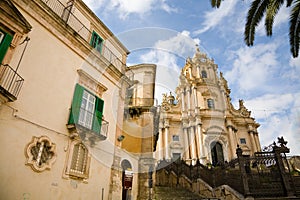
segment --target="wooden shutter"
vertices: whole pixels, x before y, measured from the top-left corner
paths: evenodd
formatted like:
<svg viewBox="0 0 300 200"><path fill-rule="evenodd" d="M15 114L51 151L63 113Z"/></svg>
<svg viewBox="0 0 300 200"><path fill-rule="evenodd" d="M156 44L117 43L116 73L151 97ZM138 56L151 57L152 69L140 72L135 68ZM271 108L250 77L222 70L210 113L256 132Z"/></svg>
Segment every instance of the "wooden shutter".
<svg viewBox="0 0 300 200"><path fill-rule="evenodd" d="M101 131L102 119L103 112L104 102L103 100L97 97L96 96L96 100L95 109L93 123L92 129L95 133L100 134Z"/></svg>
<svg viewBox="0 0 300 200"><path fill-rule="evenodd" d="M84 89L83 87L78 84L76 84L74 93L73 98L70 114L68 124L74 124L78 123L80 109L82 97Z"/></svg>
<svg viewBox="0 0 300 200"><path fill-rule="evenodd" d="M1 64L3 60L10 45L13 38L13 36L9 35L11 34L6 33L3 40L0 45L0 62Z"/></svg>

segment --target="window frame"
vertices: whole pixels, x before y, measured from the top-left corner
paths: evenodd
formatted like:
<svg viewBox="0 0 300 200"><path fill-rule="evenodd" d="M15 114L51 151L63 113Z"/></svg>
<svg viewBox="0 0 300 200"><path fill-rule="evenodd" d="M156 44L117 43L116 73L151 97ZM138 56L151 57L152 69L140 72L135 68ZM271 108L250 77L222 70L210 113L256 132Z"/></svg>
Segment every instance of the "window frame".
<svg viewBox="0 0 300 200"><path fill-rule="evenodd" d="M208 99L207 100L207 105L208 109L215 109L215 103L214 99L210 98Z"/></svg>
<svg viewBox="0 0 300 200"><path fill-rule="evenodd" d="M180 140L180 139L179 135L173 135L172 137L172 141L177 142L181 141Z"/></svg>
<svg viewBox="0 0 300 200"><path fill-rule="evenodd" d="M246 138L240 138L240 144L247 144Z"/></svg>
<svg viewBox="0 0 300 200"><path fill-rule="evenodd" d="M33 170L37 172L41 172L45 170L50 170L52 166L56 159L57 155L56 148L56 144L50 141L50 139L46 136L41 136L39 137L33 136L31 142L27 144L25 151L27 160L26 161L26 165L30 166ZM43 155L45 148L48 148L46 149L47 153L51 153L51 157L46 158ZM33 152L32 153L34 147L38 147L38 153L36 157Z"/></svg>
<svg viewBox="0 0 300 200"><path fill-rule="evenodd" d="M70 144L68 153L66 161L65 170L63 177L66 178L78 179L85 180L89 178L90 168L91 157L88 148L82 142L77 140L73 140ZM86 150L82 153L84 153L84 155L80 154L80 148ZM83 170L79 170L80 167ZM76 147L77 148L79 149L77 151ZM78 159L82 159L81 161ZM81 164L81 166L78 165ZM75 168L74 166L75 163Z"/></svg>
<svg viewBox="0 0 300 200"><path fill-rule="evenodd" d="M0 64L1 64L11 44L13 39L13 35L9 34L9 33L4 31L0 29L0 31L3 35L2 36L2 40L0 42Z"/></svg>
<svg viewBox="0 0 300 200"><path fill-rule="evenodd" d="M68 123L69 125L72 124L81 126L92 131L98 135L101 135L102 120L104 107L104 101L100 98L89 91L82 86L77 83L75 87L69 118ZM79 121L81 110L82 101L84 93L85 92L94 97L95 97L95 103L92 117L93 117L91 126L84 126L87 124L81 123Z"/></svg>
<svg viewBox="0 0 300 200"><path fill-rule="evenodd" d="M93 31L91 36L90 45L100 53L102 52L103 42L104 40L94 31Z"/></svg>

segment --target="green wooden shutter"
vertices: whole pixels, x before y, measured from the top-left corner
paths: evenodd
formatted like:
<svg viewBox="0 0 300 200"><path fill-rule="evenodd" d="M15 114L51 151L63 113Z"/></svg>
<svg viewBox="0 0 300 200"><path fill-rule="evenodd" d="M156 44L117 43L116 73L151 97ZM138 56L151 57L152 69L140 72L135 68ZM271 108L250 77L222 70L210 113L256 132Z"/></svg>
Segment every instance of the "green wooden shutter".
<svg viewBox="0 0 300 200"><path fill-rule="evenodd" d="M76 84L74 93L73 98L71 109L70 115L69 118L68 124L74 124L78 123L79 115L81 104L82 97L84 89L83 87L78 84Z"/></svg>
<svg viewBox="0 0 300 200"><path fill-rule="evenodd" d="M93 31L90 43L90 45L94 48L99 52L101 53L102 49L102 47L103 39L94 31Z"/></svg>
<svg viewBox="0 0 300 200"><path fill-rule="evenodd" d="M7 35L5 35L3 40L0 45L0 62L1 64L3 60L10 45L13 38L13 36L7 33L5 34Z"/></svg>
<svg viewBox="0 0 300 200"><path fill-rule="evenodd" d="M97 97L96 96L95 111L94 116L92 129L95 133L100 134L101 131L102 121L103 112L104 102L103 100Z"/></svg>

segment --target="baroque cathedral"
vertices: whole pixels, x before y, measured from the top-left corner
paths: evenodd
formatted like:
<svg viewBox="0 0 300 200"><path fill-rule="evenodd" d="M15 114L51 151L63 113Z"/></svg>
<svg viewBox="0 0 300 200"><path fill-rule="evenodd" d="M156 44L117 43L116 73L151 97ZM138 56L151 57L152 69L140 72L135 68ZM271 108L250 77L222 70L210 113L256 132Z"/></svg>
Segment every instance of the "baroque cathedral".
<svg viewBox="0 0 300 200"><path fill-rule="evenodd" d="M238 145L242 149L245 156L252 155L256 152L261 150L257 129L260 125L251 117L251 113L244 105L243 100L239 100L239 108L235 109L231 101L229 87L222 73L218 74L218 65L204 53L197 48L193 58L187 58L185 65L182 69L179 78L179 82L175 91L176 97L171 94L164 94L159 113L158 137L156 147L156 159L159 161L176 159L180 158L193 165L198 161L203 164L215 166L236 158L236 149Z"/></svg>

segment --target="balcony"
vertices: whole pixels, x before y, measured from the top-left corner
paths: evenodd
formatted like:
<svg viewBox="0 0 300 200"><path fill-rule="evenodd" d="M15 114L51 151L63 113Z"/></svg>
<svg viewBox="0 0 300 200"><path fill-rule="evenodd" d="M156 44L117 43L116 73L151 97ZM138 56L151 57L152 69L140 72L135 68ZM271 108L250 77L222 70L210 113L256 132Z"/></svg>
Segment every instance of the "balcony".
<svg viewBox="0 0 300 200"><path fill-rule="evenodd" d="M74 110L70 112L70 116L69 121L67 125L67 127L70 131L72 133L71 136L79 136L82 140L86 140L92 142L90 143L94 144L99 141L107 139L107 135L109 122L105 121L102 117L102 115L100 116L94 112L91 112L87 110L80 108L71 109Z"/></svg>
<svg viewBox="0 0 300 200"><path fill-rule="evenodd" d="M125 104L129 106L127 107L152 107L154 102L154 99L152 98L142 98L136 97L138 98L130 98L126 99Z"/></svg>
<svg viewBox="0 0 300 200"><path fill-rule="evenodd" d="M62 4L59 0L42 0L58 17L64 21L64 23L70 27L87 42L90 43L90 38L92 34L92 33L89 28L88 28L72 13L72 9L73 5L72 1L69 1L69 5L66 6ZM108 47L104 44L102 44L102 48L100 54L107 61L112 65L119 69L125 69L126 65L111 51L109 47Z"/></svg>
<svg viewBox="0 0 300 200"><path fill-rule="evenodd" d="M1 64L0 69L0 91L1 95L3 95L5 99L5 101L9 101L11 102L16 100L19 93L23 84L24 80L15 70L8 65L6 63L5 65Z"/></svg>

